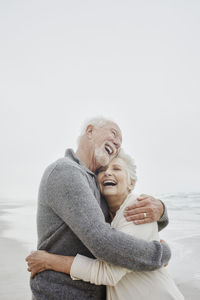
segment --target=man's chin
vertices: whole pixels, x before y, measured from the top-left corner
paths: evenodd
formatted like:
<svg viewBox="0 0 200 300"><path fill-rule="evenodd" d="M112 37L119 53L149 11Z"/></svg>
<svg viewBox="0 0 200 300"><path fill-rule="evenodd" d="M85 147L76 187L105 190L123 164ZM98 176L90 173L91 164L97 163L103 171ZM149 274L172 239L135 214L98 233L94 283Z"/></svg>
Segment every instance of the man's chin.
<svg viewBox="0 0 200 300"><path fill-rule="evenodd" d="M98 163L99 167L104 167L108 165L110 161L109 157L108 157L104 155L96 157L97 165Z"/></svg>

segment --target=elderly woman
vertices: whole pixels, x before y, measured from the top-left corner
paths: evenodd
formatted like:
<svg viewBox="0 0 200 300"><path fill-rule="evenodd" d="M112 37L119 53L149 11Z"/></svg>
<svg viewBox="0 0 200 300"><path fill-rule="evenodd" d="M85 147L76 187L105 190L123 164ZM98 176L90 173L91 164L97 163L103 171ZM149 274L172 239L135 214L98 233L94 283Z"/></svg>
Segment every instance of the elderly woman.
<svg viewBox="0 0 200 300"><path fill-rule="evenodd" d="M121 267L109 264L104 261L89 258L78 254L74 257L62 256L53 254L43 251L35 251L27 258L29 269L32 277L39 272L49 269L70 274L71 278L75 280L82 280L99 285L107 285L107 300L123 300L136 299L144 300L148 299L157 300L179 300L184 299L182 295L169 275L165 267L163 267L158 270L146 272L134 272ZM153 240L160 240L158 232L157 222L145 224L138 226L131 222L127 222L124 216L124 210L127 205L131 205L136 201L137 195L132 192L134 186L136 181L136 168L132 159L121 150L117 158L113 159L108 166L100 169L97 176L101 192L107 200L110 209L110 213L112 220L111 226L116 229L130 235L150 241Z"/></svg>

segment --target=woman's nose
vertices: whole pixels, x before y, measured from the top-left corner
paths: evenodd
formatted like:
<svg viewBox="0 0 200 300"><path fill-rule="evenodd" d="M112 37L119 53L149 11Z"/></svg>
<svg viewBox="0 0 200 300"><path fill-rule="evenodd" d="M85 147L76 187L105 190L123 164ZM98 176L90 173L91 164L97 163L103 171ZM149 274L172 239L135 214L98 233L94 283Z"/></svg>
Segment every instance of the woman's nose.
<svg viewBox="0 0 200 300"><path fill-rule="evenodd" d="M107 176L111 176L112 174L112 173L110 169L106 169L108 170L105 170L104 175Z"/></svg>

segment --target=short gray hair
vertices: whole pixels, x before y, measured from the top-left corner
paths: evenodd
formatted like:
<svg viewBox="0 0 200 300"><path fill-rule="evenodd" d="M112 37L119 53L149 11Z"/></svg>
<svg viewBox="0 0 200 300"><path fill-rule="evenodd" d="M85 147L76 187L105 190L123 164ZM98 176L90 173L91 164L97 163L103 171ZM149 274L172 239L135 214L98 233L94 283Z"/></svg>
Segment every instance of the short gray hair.
<svg viewBox="0 0 200 300"><path fill-rule="evenodd" d="M131 179L133 179L136 183L137 178L136 173L136 167L135 163L133 159L130 155L126 154L124 150L121 148L119 153L117 157L118 158L122 159L126 164L128 173L130 178Z"/></svg>
<svg viewBox="0 0 200 300"><path fill-rule="evenodd" d="M82 127L81 133L78 138L77 140L77 144L79 145L81 138L85 133L88 126L91 125L92 125L97 128L100 127L101 127L109 123L115 123L116 125L116 122L111 119L105 118L106 117L97 116L99 117L95 117L90 119L86 119Z"/></svg>

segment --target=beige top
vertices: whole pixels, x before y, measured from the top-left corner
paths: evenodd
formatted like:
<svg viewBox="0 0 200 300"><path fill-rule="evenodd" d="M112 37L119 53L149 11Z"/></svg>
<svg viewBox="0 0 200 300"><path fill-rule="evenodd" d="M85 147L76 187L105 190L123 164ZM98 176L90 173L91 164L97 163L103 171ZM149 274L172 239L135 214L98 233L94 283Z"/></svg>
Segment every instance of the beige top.
<svg viewBox="0 0 200 300"><path fill-rule="evenodd" d="M93 283L97 285L107 285L107 300L128 300L132 299L137 300L144 300L148 299L157 300L183 300L184 298L180 292L164 267L154 271L148 272L134 272L124 268L107 263L97 259L93 259L77 254L72 265L70 275L73 280L82 280ZM129 235L149 241L154 240L160 240L158 232L157 222L140 225L136 225L132 222L127 222L123 215L124 210L126 206L131 204L136 201L137 195L132 193L126 199L117 212L111 224L112 227Z"/></svg>

